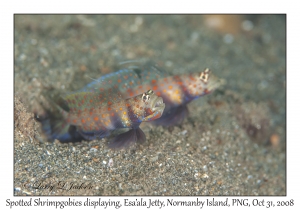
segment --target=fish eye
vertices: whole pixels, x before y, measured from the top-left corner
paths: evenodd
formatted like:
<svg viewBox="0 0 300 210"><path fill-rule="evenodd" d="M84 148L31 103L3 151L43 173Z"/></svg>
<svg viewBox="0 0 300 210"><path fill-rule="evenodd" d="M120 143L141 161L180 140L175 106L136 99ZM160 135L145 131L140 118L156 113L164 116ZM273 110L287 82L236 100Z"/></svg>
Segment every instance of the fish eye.
<svg viewBox="0 0 300 210"><path fill-rule="evenodd" d="M202 72L200 73L199 78L201 80L204 82L207 82L209 77L210 70L211 69L207 68Z"/></svg>
<svg viewBox="0 0 300 210"><path fill-rule="evenodd" d="M148 92L143 93L142 98L143 102L150 100L150 95L152 95L154 93L151 89L147 91Z"/></svg>
<svg viewBox="0 0 300 210"><path fill-rule="evenodd" d="M142 98L143 102L147 102L146 101L150 100L150 95L147 95L145 92L142 96Z"/></svg>

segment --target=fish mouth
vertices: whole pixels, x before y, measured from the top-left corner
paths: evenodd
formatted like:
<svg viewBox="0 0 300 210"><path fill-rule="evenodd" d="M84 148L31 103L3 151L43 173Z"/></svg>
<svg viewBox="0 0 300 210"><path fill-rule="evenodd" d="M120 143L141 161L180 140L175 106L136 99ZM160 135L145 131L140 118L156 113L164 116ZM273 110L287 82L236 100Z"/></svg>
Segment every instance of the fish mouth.
<svg viewBox="0 0 300 210"><path fill-rule="evenodd" d="M207 85L207 89L210 91L212 91L218 88L219 87L224 85L225 83L226 85L226 81L224 79L220 79L216 77L212 77L214 78L211 78L211 82Z"/></svg>
<svg viewBox="0 0 300 210"><path fill-rule="evenodd" d="M164 102L163 104L163 99L160 97L156 97L152 102L151 106L153 111L157 111L162 112L164 110L165 106Z"/></svg>
<svg viewBox="0 0 300 210"><path fill-rule="evenodd" d="M152 110L148 113L146 113L147 116L142 120L144 121L152 121L157 119L161 117L165 108L165 103L164 105L163 100L162 98L155 95L153 95L150 102L149 107L150 110Z"/></svg>

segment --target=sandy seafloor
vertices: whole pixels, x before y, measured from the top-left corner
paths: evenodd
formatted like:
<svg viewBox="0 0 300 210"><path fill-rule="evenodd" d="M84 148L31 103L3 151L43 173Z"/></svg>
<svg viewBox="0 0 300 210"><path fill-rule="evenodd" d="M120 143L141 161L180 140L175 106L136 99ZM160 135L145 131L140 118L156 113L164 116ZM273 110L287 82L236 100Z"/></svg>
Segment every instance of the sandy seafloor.
<svg viewBox="0 0 300 210"><path fill-rule="evenodd" d="M14 195L286 195L286 21L284 15L224 16L181 15L15 15L14 68L14 83L15 99L14 120L15 124L14 141ZM43 137L39 125L33 118L34 103L40 98L41 91L48 87L64 92L80 88L100 76L117 70L119 62L144 58L154 61L172 74L200 71L207 67L211 68L215 75L226 80L226 85L209 95L198 99L189 104L190 115L181 125L168 128L143 126L147 139L146 143L120 151L113 151L107 148L108 139L63 144L57 141L50 143L40 142ZM64 184L65 188L75 185L88 185L87 189L59 189L59 183Z"/></svg>

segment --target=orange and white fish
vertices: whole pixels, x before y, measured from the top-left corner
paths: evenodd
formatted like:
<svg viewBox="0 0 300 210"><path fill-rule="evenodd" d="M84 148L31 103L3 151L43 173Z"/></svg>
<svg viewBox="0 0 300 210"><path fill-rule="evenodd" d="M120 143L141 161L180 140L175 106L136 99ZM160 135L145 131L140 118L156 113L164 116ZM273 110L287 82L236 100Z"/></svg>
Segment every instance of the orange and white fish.
<svg viewBox="0 0 300 210"><path fill-rule="evenodd" d="M146 91L133 97L122 99L116 89L108 89L104 93L94 92L78 91L62 97L64 105L54 104L54 111L46 110L46 115L38 119L42 124L43 131L44 131L49 139L57 139L63 142L67 142L85 139L88 140L92 140L96 138L102 138L110 135L112 131L124 128L129 128L130 130L117 136L109 143L109 147L114 148L120 148L128 146L133 142L145 142L145 135L139 126L142 122L155 120L162 116L165 105L161 97L159 97L151 90Z"/></svg>
<svg viewBox="0 0 300 210"><path fill-rule="evenodd" d="M159 96L162 97L165 104L165 110L160 118L151 122L158 125L169 126L181 123L182 121L188 113L187 104L192 101L202 96L209 94L221 85L224 81L213 75L211 70L207 68L200 72L172 76L161 70L156 66L150 63L139 66L131 66L127 68L124 68L116 72L105 75L90 83L81 90L92 91L98 90L101 92L105 92L107 88L115 88L119 90L123 98L131 97L141 92L151 89Z"/></svg>

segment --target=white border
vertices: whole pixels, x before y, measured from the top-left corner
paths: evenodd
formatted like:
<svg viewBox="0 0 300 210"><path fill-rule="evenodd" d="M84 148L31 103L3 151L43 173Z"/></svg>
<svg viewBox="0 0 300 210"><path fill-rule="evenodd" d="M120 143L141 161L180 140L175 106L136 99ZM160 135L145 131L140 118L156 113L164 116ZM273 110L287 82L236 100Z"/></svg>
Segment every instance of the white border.
<svg viewBox="0 0 300 210"><path fill-rule="evenodd" d="M152 1L95 1L82 1L78 4L74 1L54 1L13 1L2 3L1 16L0 20L1 26L1 33L0 37L1 45L1 98L1 124L2 144L0 148L1 158L1 205L4 205L6 199L18 199L21 197L13 197L13 14L18 13L112 13L215 13L287 13L287 91L287 162L287 197L264 197L269 200L284 200L295 199L299 191L299 140L299 135L297 131L299 130L300 108L299 89L299 55L298 51L300 46L299 22L299 13L296 9L298 5L288 2L262 1L241 2L241 1L203 1L160 1L156 0ZM65 200L67 197L51 197L50 200ZM299 200L294 207L299 207ZM82 197L78 197L79 200L86 200ZM183 197L174 197L180 200ZM252 197L244 197L247 199L252 199ZM225 197L219 197L220 200ZM200 198L205 200L205 197Z"/></svg>

